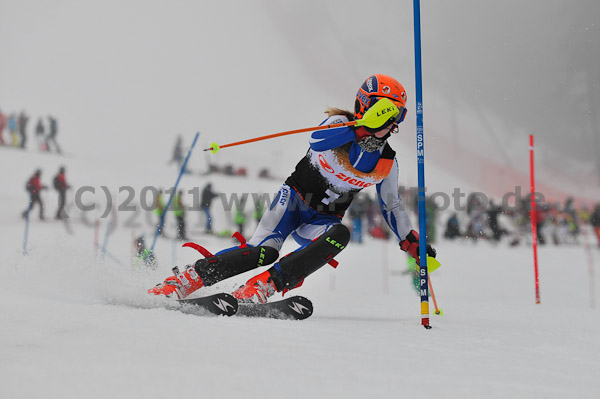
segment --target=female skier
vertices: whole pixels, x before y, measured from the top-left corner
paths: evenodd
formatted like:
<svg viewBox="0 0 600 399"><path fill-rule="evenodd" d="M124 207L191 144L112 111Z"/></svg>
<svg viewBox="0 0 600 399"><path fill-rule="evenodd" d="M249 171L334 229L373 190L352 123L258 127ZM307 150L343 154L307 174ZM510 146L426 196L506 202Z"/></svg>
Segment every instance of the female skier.
<svg viewBox="0 0 600 399"><path fill-rule="evenodd" d="M369 76L357 92L354 113L330 107L325 113L329 116L321 125L330 125L362 119L370 109L379 117L376 124L328 129L314 132L309 139L310 148L287 179L261 220L253 236L248 243L240 236L241 245L212 255L205 249L193 243L184 244L198 250L206 257L187 267L181 274L176 266L172 276L148 291L153 294L171 296L174 292L180 298L184 298L198 289L258 267L275 262L286 238L291 234L302 247L283 257L270 268L254 277L232 294L239 300L263 303L276 292L285 292L301 285L306 277L328 263L335 267L337 263L333 258L349 243L350 233L341 221L354 196L362 189L375 185L384 219L399 240L400 248L419 261L419 235L412 227L398 195L398 166L394 152L387 141L391 133L396 133L406 114L406 92L401 84L389 76L377 74ZM435 257L436 251L428 244L427 251L429 256Z"/></svg>

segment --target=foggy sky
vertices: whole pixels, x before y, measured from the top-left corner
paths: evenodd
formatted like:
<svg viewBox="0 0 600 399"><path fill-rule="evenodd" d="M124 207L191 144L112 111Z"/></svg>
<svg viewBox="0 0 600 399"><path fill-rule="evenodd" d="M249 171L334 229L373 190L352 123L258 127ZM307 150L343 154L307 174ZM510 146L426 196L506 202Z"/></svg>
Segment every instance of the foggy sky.
<svg viewBox="0 0 600 399"><path fill-rule="evenodd" d="M412 1L230 1L82 1L0 0L0 110L13 113L26 108L34 117L51 112L61 117L61 140L71 140L73 148L90 148L90 152L118 156L146 156L143 141L155 140L170 148L175 134L203 131L203 140L222 142L318 124L325 106L351 108L357 87L371 73L388 73L403 82L409 95L409 112L414 110L414 65ZM527 159L527 134L536 134L540 178L549 182L560 177L598 187L600 175L598 117L600 66L600 2L592 0L548 0L506 1L430 0L422 2L423 63L426 147L429 160L466 177L482 161L523 172ZM415 113L409 113L401 136L392 139L412 147ZM247 151L230 153L261 162L265 156L249 146ZM306 138L291 137L284 143L305 149ZM281 150L282 142L272 141L260 148L272 152ZM300 150L290 155L292 165Z"/></svg>

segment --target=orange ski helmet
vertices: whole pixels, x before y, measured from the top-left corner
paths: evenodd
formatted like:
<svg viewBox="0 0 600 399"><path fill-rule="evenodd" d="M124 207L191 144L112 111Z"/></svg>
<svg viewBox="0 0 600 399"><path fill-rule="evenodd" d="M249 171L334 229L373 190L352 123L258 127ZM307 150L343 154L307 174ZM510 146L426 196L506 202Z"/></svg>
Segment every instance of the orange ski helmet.
<svg viewBox="0 0 600 399"><path fill-rule="evenodd" d="M359 89L356 96L354 113L355 119L359 119L363 117L364 113L380 98L387 98L393 101L399 109L402 116L400 122L404 119L406 112L405 106L407 97L404 87L396 80L389 76L381 74L375 74L368 77Z"/></svg>

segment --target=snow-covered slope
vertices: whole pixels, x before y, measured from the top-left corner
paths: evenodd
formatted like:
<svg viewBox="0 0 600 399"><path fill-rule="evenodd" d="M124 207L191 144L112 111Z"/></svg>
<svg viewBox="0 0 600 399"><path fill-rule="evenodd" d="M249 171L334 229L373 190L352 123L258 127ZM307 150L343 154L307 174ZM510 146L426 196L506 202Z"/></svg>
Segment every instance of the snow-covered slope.
<svg viewBox="0 0 600 399"><path fill-rule="evenodd" d="M350 245L339 257L340 265L337 270L327 267L310 278L297 292L311 298L315 305L314 317L302 322L231 318L201 317L161 308L161 300L148 297L144 291L167 276L173 263L183 265L196 259L196 253L168 240L157 241L158 270L149 270L129 265L132 232L151 234L141 215L137 228L124 224L131 216L125 212L118 213L118 229L108 238L105 262L94 256L94 227L83 220L94 220L94 214L73 213L72 236L59 222L31 220L27 257L21 254L24 225L18 214L25 201L25 194L3 194L0 270L4 288L0 292L0 354L0 396L9 398L56 397L162 397L172 395L204 395L214 397L382 397L404 395L430 397L596 397L600 389L597 379L600 323L597 308L591 309L587 259L582 247L542 248L540 252L542 305L535 305L531 249L441 242L436 246L444 266L431 277L443 316L432 316L433 330L427 331L420 326L419 300L405 272L405 256L394 243L371 239L362 245ZM223 192L255 188L273 193L279 183L249 178L215 178L216 188ZM136 181L142 181L156 171L156 180L166 184L173 175L140 161L126 173ZM43 155L14 153L9 162L25 170L32 161L47 167L66 160ZM197 226L190 237L214 251L231 245L231 241L197 234ZM73 179L94 174L95 167L83 168L90 161L70 158ZM120 182L124 176L118 162L103 168L102 181ZM231 290L250 276L251 272L221 283L212 290ZM186 175L181 183L189 188L200 177ZM198 213L190 212L187 222L192 225L201 222ZM99 234L102 244L108 223L102 218ZM43 193L52 212L52 193ZM218 212L220 229L228 227ZM11 177L9 184L22 184ZM291 242L283 250L295 248Z"/></svg>

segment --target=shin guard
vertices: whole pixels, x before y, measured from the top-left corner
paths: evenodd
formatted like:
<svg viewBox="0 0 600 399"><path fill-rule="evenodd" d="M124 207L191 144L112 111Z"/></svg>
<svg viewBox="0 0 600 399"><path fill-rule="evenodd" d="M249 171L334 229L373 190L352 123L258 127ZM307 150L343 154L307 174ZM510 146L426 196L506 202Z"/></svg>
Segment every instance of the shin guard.
<svg viewBox="0 0 600 399"><path fill-rule="evenodd" d="M342 224L336 224L317 239L301 249L291 253L280 259L278 263L269 270L276 287L278 291L290 290L300 285L306 277L319 269L326 264L331 262L335 256L343 250L350 240L350 231Z"/></svg>
<svg viewBox="0 0 600 399"><path fill-rule="evenodd" d="M268 265L274 262L278 258L279 254L277 250L271 247L262 246L258 247L246 247L234 249L214 256L198 260L195 264L195 269L202 280L205 286L211 286L218 282L261 266Z"/></svg>

